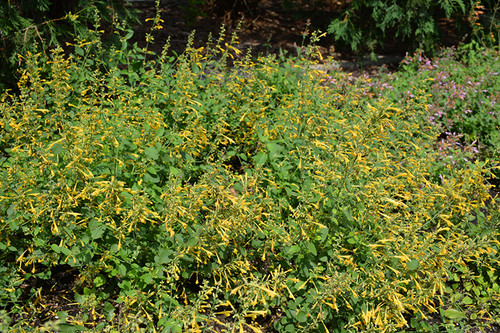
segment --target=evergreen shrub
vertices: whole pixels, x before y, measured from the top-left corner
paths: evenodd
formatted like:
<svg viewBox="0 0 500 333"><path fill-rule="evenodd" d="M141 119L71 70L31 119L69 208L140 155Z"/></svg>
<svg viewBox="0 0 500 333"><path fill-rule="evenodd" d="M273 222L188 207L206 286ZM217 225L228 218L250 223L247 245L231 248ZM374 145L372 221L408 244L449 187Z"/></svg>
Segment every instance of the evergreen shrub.
<svg viewBox="0 0 500 333"><path fill-rule="evenodd" d="M379 51L384 52L385 46L391 48L392 43L398 45L398 51L402 49L411 52L420 49L429 54L437 50L445 41L450 39L450 29L458 40L453 42L476 40L491 46L498 45L499 17L500 5L496 1L449 0L429 1L431 0L418 1L406 0L402 1L384 0L352 0L341 15L333 19L328 29L338 43L339 48L347 48L353 51L363 53Z"/></svg>

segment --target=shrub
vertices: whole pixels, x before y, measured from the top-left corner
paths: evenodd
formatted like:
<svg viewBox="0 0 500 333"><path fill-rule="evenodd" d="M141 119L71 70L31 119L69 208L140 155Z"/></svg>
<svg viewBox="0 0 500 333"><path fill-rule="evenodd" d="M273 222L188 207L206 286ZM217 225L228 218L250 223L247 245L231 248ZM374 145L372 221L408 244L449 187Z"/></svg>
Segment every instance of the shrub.
<svg viewBox="0 0 500 333"><path fill-rule="evenodd" d="M376 98L360 86L348 84L344 73L332 73L333 77L311 70L307 59L235 57L233 69L224 64L240 51L221 37L213 46L194 50L190 44L179 58L168 57L168 43L156 62L147 60L145 50L125 47L130 34L122 38L123 48L105 50L97 38L75 41L74 54L66 55L59 47L48 53L26 54L18 94L4 93L0 100L0 144L5 154L0 173L0 270L0 304L9 314L11 329L24 329L43 311L56 312L49 300L51 276L62 270L74 275L74 286L65 296L79 308L57 312L59 320L51 324L81 329L130 331L275 330L279 332L306 331L395 331L406 326L412 317L423 317L434 311L455 314L460 310L439 305L446 297L453 270L485 271L486 265L498 268L496 220L477 214L489 196L483 174L488 174L488 163L467 163L465 168L438 169L437 153L432 149L439 130L426 121L428 98L425 92L399 106L384 97ZM482 286L489 300L497 297L498 270ZM28 290L23 283L42 286ZM488 311L480 312L479 319L487 318Z"/></svg>
<svg viewBox="0 0 500 333"><path fill-rule="evenodd" d="M328 31L343 47L347 47L357 52L372 52L392 41L397 41L403 45L403 49L412 52L417 49L421 49L428 53L434 51L440 44L440 29L439 25L441 20L452 18L460 38L472 31L477 32L475 36L485 41L484 35L495 44L495 37L498 42L498 26L497 5L494 6L487 1L474 3L470 1L457 0L451 1L446 0L434 1L400 1L372 0L368 1L354 0L349 5L342 15L331 22ZM485 3L488 7L487 15L482 16L484 8ZM485 24L486 30L479 33L481 29L481 24Z"/></svg>
<svg viewBox="0 0 500 333"><path fill-rule="evenodd" d="M42 0L24 1L14 0L12 1L1 1L0 6L0 68L0 91L15 86L16 71L23 59L18 56L29 51L33 53L45 51L49 48L59 44L62 39L70 40L79 35L85 35L88 28L100 24L101 20L111 21L113 20L131 23L135 18L134 13L125 6L124 0L105 1L101 0L85 0L77 1L55 0Z"/></svg>
<svg viewBox="0 0 500 333"><path fill-rule="evenodd" d="M453 165L462 163L464 159L472 160L477 159L498 159L500 150L500 139L498 114L500 110L500 88L499 81L500 65L498 49L485 49L475 42L457 49L449 48L442 51L440 55L433 58L425 57L420 51L406 58L401 65L401 69L396 75L390 74L375 83L366 82L366 86L374 93L382 95L396 103L400 101L404 103L422 94L427 95L428 121L440 127L440 134L438 147L444 162ZM420 82L417 86L414 82Z"/></svg>

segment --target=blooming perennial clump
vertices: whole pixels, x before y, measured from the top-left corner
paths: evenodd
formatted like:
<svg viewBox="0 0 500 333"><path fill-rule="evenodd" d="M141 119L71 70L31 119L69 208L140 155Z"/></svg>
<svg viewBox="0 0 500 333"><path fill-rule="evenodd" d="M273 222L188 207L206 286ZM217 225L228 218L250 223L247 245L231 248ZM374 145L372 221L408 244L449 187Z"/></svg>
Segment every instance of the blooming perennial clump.
<svg viewBox="0 0 500 333"><path fill-rule="evenodd" d="M478 133L464 130L476 121L496 124L498 91L493 91L496 76L489 69L497 54L484 53L482 82L464 69L461 78L429 75L450 60L430 61L406 60L417 69L410 89L403 73L391 74L388 82L367 79L349 80L347 74L312 71L314 49L295 59L237 57L236 36L228 43L223 35L211 46L195 50L190 43L180 57L168 57L168 44L158 59L146 50L126 47L127 35L121 49L105 51L97 38L74 42L75 52L67 55L59 48L48 54L26 54L18 94L6 91L0 99L0 146L6 155L0 166L0 303L12 329L27 329L31 320L42 312L51 325L86 330L201 332L210 331L392 332L426 327L428 319L440 315L446 325L469 325L466 316L487 323L498 315L498 209L488 192L493 163L477 157L497 143L485 124ZM46 287L61 270L74 278L70 290L66 290L64 311L51 302L51 289ZM455 155L443 164L443 156L458 150L466 157L458 164ZM446 137L436 141L442 130Z"/></svg>

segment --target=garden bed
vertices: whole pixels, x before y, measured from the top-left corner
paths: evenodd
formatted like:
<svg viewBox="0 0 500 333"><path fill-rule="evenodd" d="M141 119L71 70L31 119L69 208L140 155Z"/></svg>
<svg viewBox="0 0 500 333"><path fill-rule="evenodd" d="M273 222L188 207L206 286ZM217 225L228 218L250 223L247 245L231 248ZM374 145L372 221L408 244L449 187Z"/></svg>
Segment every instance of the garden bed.
<svg viewBox="0 0 500 333"><path fill-rule="evenodd" d="M17 331L40 325L70 330L117 331L222 331L267 332L424 331L473 331L480 327L498 328L499 307L498 208L495 201L485 210L498 162L498 51L471 45L430 60L418 54L405 59L401 71L354 79L347 72L314 70L319 50L310 44L299 57L244 57L228 35L201 50L190 37L185 52L177 58L165 47L157 56L132 45L132 34L125 32L117 50L103 49L99 30L74 41L70 56L57 48L47 55L27 53L17 95L8 92L0 98L1 145L6 155L1 167L0 206L0 239L1 257L0 298L4 326Z"/></svg>

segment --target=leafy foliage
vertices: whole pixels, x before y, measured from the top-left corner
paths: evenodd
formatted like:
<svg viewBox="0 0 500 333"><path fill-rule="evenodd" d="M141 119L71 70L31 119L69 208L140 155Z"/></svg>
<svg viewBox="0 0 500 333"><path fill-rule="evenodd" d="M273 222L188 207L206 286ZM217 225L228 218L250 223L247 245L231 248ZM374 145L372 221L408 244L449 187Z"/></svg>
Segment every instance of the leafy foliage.
<svg viewBox="0 0 500 333"><path fill-rule="evenodd" d="M102 331L146 331L273 330L287 332L397 331L440 310L448 320L458 320L462 309L448 306L450 298L484 321L498 314L498 301L485 307L486 301L498 299L498 209L494 203L482 214L490 187L485 181L492 164L471 160L459 168L443 167L434 146L440 127L428 122L430 95L425 89L427 78L413 79L415 97L391 102L391 95L377 96L361 83L350 84L346 74L317 72L311 69L312 48L296 59L237 57L236 36L228 43L223 36L205 48L194 49L190 42L180 58L169 57L168 44L155 60L148 51L128 44L131 32L122 37L120 49L103 49L98 31L90 31L94 38L75 40L73 53L66 55L60 47L44 53L26 53L18 93L6 92L0 98L0 146L5 156L1 162L0 211L0 304L8 318L2 324L23 330L47 304L48 287L23 291L23 283L49 280L59 269L75 273L74 287L67 296L80 311L57 311L58 321L44 323L70 329ZM225 65L233 57L234 67Z"/></svg>
<svg viewBox="0 0 500 333"><path fill-rule="evenodd" d="M59 44L61 40L72 39L76 36L84 36L89 28L100 25L101 20L114 21L124 24L132 22L135 18L133 12L126 7L124 0L107 1L103 0L82 0L78 1L54 0L38 0L28 1L10 0L0 2L0 68L0 92L16 83L11 81L22 61L21 55L29 51L33 53L44 52L49 48Z"/></svg>
<svg viewBox="0 0 500 333"><path fill-rule="evenodd" d="M460 0L414 1L368 0L370 1L353 0L341 16L332 20L328 30L338 42L356 52L373 52L379 47L384 46L387 42L394 41L402 42L408 51L412 52L418 48L428 53L434 51L440 44L440 30L439 24L442 19L452 19L461 37L472 31L476 31L475 37L486 42L490 41L494 45L498 43L498 26L497 5L490 4L486 1L480 1L476 2ZM478 18L483 16L485 8L484 3L488 6L488 13L485 20ZM485 31L481 24L485 25Z"/></svg>
<svg viewBox="0 0 500 333"><path fill-rule="evenodd" d="M366 86L374 93L381 94L387 97L392 101L396 101L412 99L421 94L427 94L428 121L440 127L440 139L437 147L445 164L461 164L464 158L470 160L479 159L498 159L500 148L500 141L498 113L500 109L500 82L498 78L500 70L500 64L498 50L494 49L487 51L476 43L472 43L457 50L453 48L448 48L435 58L427 58L422 53L418 52L404 60L400 72L396 75L389 74L381 80L375 83L366 82ZM417 87L414 80L420 83Z"/></svg>

